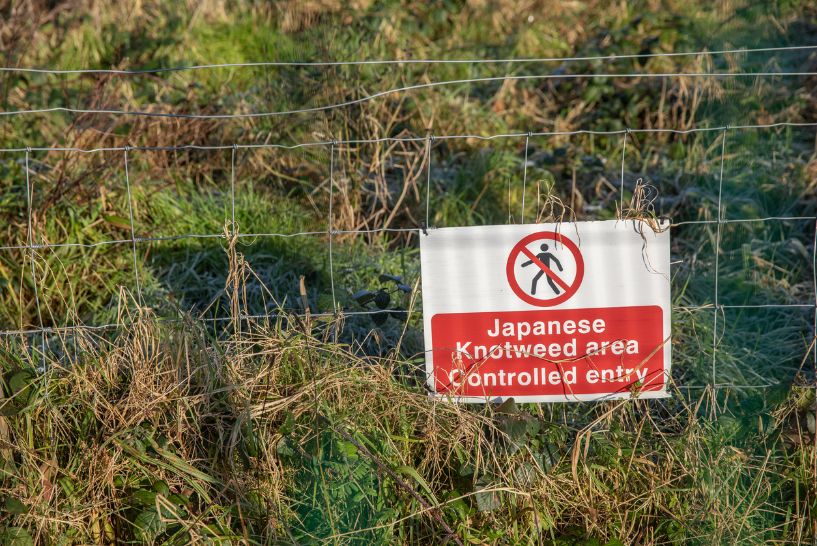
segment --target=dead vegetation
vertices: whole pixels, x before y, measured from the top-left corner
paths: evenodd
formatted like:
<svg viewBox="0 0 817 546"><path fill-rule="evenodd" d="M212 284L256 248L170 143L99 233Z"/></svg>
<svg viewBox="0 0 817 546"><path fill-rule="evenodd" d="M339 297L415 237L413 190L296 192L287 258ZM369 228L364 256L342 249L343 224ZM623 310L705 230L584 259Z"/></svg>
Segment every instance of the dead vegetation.
<svg viewBox="0 0 817 546"><path fill-rule="evenodd" d="M456 406L427 398L417 320L416 257L412 235L335 234L337 303L329 299L325 232L421 227L429 196L431 226L614 218L713 220L718 196L721 136L669 134L574 135L508 140L434 140L434 135L634 128L672 129L813 119L815 100L807 79L750 82L681 77L560 80L449 87L390 96L348 109L283 119L201 120L57 114L3 123L3 146L150 147L416 138L296 149L257 149L235 150L133 150L128 159L137 237L220 234L213 242L139 243L135 262L130 244L0 251L0 330L39 328L31 261L33 256L44 327L109 324L110 328L0 338L0 456L0 542L23 544L149 543L524 544L810 543L817 536L814 371L809 359L812 317L795 309L730 312L728 330L712 333L713 228L674 230L674 398L561 406ZM329 1L247 4L239 15L223 2L21 2L1 6L0 38L7 66L128 67L292 59L533 57L700 49L695 36L747 44L746 35L766 41L809 35L809 6L745 21L737 5L631 4L471 1L449 10L423 3ZM183 113L260 112L340 102L408 84L507 73L633 71L688 72L813 66L806 52L779 60L695 57L621 62L502 66L217 70L138 77L2 75L3 110L65 105ZM32 240L36 243L129 241L130 227L121 153L31 152ZM814 215L814 134L785 129L762 134L729 133L723 201L730 218ZM812 297L810 224L723 226L720 260L721 304L797 305ZM27 243L25 173L20 155L6 155L0 166L0 237L14 246ZM393 303L402 318L379 326L344 313L361 309L352 294L398 271L410 292ZM765 381L776 388L707 387L714 358L723 384L744 385ZM288 241L245 235L307 232L320 238ZM236 182L236 225L230 219L232 180ZM137 274L145 296L134 291Z"/></svg>

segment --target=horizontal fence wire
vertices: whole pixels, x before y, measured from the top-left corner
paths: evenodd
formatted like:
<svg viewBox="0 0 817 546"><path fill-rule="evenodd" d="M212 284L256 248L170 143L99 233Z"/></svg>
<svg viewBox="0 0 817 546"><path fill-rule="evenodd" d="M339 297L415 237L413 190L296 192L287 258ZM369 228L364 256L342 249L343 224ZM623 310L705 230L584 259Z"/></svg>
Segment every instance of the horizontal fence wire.
<svg viewBox="0 0 817 546"><path fill-rule="evenodd" d="M728 309L814 309L813 332L817 337L817 216L775 216L735 219L724 218L721 198L727 133L731 131L817 127L817 122L780 122L765 124L746 124L684 129L650 128L630 128L615 130L528 131L487 135L473 134L454 134L317 141L293 143L236 143L223 145L121 146L86 148L53 146L2 148L0 153L25 153L26 186L28 187L30 153L71 152L87 154L106 152L124 152L124 174L127 188L131 237L90 243L34 243L31 230L32 207L30 188L27 194L28 244L0 246L0 251L26 250L30 253L35 296L38 302L39 328L0 331L0 337L40 335L45 358L45 335L112 330L132 326L136 322L122 321L106 324L45 327L39 307L38 283L34 270L35 251L42 249L79 247L88 248L120 244L132 245L135 279L141 301L136 252L139 243L195 239L256 238L319 236L328 236L333 312L301 313L282 310L272 313L188 319L177 317L158 317L159 322L182 323L188 320L205 323L219 323L235 321L262 321L285 317L336 318L340 316L361 316L379 314L383 311L345 311L337 306L332 260L334 236L343 234L420 233L435 227L429 225L429 202L431 190L431 142L464 139L480 141L504 139L525 139L525 170L522 183L527 183L527 157L530 138L587 135L622 135L622 200L623 196L625 152L628 134L667 134L722 133L717 218L713 220L687 220L669 223L670 228L692 225L716 225L714 303L694 306L673 306L673 311L690 312L714 309L712 369L711 385L677 386L686 389L709 388L765 388L776 384L743 385L719 383L716 376L716 363L718 346L718 316ZM137 152L158 152L191 150L214 151L232 149L231 167L231 233L185 234L156 237L137 237L133 216L128 173L128 155ZM310 147L330 147L329 179L330 209L327 215L327 229L286 233L235 233L235 163L237 150L268 149L292 150ZM332 197L334 193L334 156L340 146L405 142L425 143L427 179L425 202L425 224L417 227L338 230L333 228ZM812 251L812 268L815 302L787 304L732 305L718 303L718 264L722 224L787 221L796 222L806 221L815 222L815 233ZM89 114L194 119L231 119L258 118L329 111L361 104L389 95L445 86L510 81L541 80L573 80L603 78L763 78L816 76L817 72L758 71L754 72L696 72L543 74L491 76L429 82L384 90L352 100L331 104L287 110L236 114L226 113L204 114L157 112L132 110L55 107L0 112L5 117L52 113ZM101 69L76 70L0 67L0 72L15 73L140 75L223 68L435 64L508 64L596 61L610 61L664 57L704 56L816 50L817 44L771 48L744 49L552 58L451 60L431 59L306 62L268 62L211 64L136 70ZM817 351L813 353L817 368Z"/></svg>
<svg viewBox="0 0 817 546"><path fill-rule="evenodd" d="M0 251L39 249L79 248L95 248L105 246L138 243L169 242L192 239L226 239L233 236L239 239L266 238L291 238L309 236L359 235L383 233L416 233L423 230L423 226L411 228L378 228L347 230L340 230L306 231L286 233L238 233L228 236L223 233L201 234L185 234L150 237L139 237L83 243L36 243L21 245L10 245L0 246ZM812 216L778 216L765 218L749 219L723 219L720 224L736 224L777 221L815 221L817 218ZM718 225L718 220L702 220L700 221L690 221L674 222L669 224L670 229L688 225ZM430 230L437 229L432 226L424 229Z"/></svg>
<svg viewBox="0 0 817 546"><path fill-rule="evenodd" d="M498 64L516 64L533 63L606 61L703 56L719 56L723 55L802 51L817 49L817 45L802 45L759 48L738 48L707 51L681 52L663 52L628 54L614 54L591 56L484 59L397 59L375 60L325 61L267 61L236 63L206 64L185 66L135 69L54 69L19 67L0 67L0 72L19 73L36 73L54 75L89 75L96 74L119 75L144 75L214 69L236 68L283 67L329 67L338 66L407 65L464 64L475 65Z"/></svg>
<svg viewBox="0 0 817 546"><path fill-rule="evenodd" d="M235 317L197 317L190 319L195 322L214 323L228 322L234 320L243 320L254 321L292 317L303 318L331 318L375 315L383 312L379 310L357 311L340 311L336 313L326 312L313 312L307 313L284 310L275 313L255 314L240 314ZM56 334L80 331L100 331L131 327L137 324L137 321L122 321L118 322L96 325L74 325L0 331L0 337L37 335L42 334ZM737 305L719 304L717 309L721 310L740 309L814 309L817 303L803 303L801 304L775 304ZM716 309L713 303L694 306L672 306L673 311L695 311ZM156 320L163 323L185 323L186 319L174 317L160 317Z"/></svg>
<svg viewBox="0 0 817 546"><path fill-rule="evenodd" d="M369 139L324 140L290 144L274 143L241 143L218 145L197 145L193 144L170 146L118 146L91 148L65 147L54 146L42 147L31 146L10 148L0 148L0 153L45 152L65 152L88 153L136 151L155 152L167 152L192 150L201 151L241 149L274 149L293 150L310 147L329 147L333 145L359 145L383 143L408 143L426 142L430 136L411 136L409 137L384 137ZM817 127L817 122L779 122L766 124L748 124L707 127L698 127L687 129L647 128L628 128L617 130L601 130L583 129L567 131L537 131L502 133L487 135L472 134L432 135L434 140L470 140L489 141L501 139L589 135L604 136L623 135L629 133L662 133L683 135L696 133L719 132L726 130L743 130L785 128L800 128Z"/></svg>
<svg viewBox="0 0 817 546"><path fill-rule="evenodd" d="M807 77L817 75L817 72L802 71L798 72L784 72L695 72L647 73L643 72L627 73L554 74L510 75L482 77L437 81L398 87L377 92L356 99L325 105L267 112L206 114L157 112L141 110L98 109L63 107L38 108L0 112L0 116L14 116L53 113L129 116L179 119L200 119L204 120L225 119L247 119L286 116L298 114L324 112L363 104L382 97L411 91L466 84L514 81L577 80L583 79L694 78L710 77L717 78Z"/></svg>

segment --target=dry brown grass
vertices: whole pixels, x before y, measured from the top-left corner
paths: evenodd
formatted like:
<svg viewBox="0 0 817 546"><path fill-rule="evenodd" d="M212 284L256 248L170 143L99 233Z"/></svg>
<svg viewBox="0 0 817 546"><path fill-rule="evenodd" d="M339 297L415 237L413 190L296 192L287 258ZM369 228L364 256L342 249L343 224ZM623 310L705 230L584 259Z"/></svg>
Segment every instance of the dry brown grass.
<svg viewBox="0 0 817 546"><path fill-rule="evenodd" d="M815 446L813 388L798 385L770 417L748 427L730 421L728 389L719 400L709 391L676 391L674 400L600 403L592 406L467 407L428 398L417 361L395 351L376 359L338 341L345 320L282 314L261 322L243 320L252 303L248 283L263 284L235 239L240 227L227 224L223 240L229 266L222 292L229 296L229 321L218 327L192 319L165 321L121 291L115 332L53 335L45 374L31 346L40 340L3 337L0 348L3 382L0 422L2 538L22 528L38 543L118 543L129 541L178 543L349 542L431 543L454 539L474 543L574 543L592 538L633 544L696 543L806 543L817 535L817 450ZM599 98L586 98L590 82L505 83L448 93L400 95L325 116L292 117L285 121L200 121L82 115L36 126L39 143L81 147L304 141L607 127L690 128L699 123L705 106L735 97L730 81L681 78L660 82L638 78L613 82ZM424 141L336 147L333 174L325 150L257 150L238 153L236 180L262 188L264 198L303 206L324 220L333 179L334 230L419 226L424 219L425 176L431 160L433 191L452 200L463 196L465 215L504 201L504 182L520 170L521 147L474 140L434 142L429 157ZM264 87L262 73L238 85L239 73L222 74L223 82L147 76L143 81L108 76L32 81L2 90L9 109L35 107L55 89L59 100L92 108L138 106L154 112L242 112L336 102L411 83L453 78L441 69L399 69L371 79L337 71L288 73ZM632 17L632 4L470 1L449 23L462 30L479 20L481 36L521 34L513 55L605 51L620 45L604 25ZM69 212L83 214L123 215L121 155L41 154L34 156L34 240L58 242L91 228L61 223ZM618 158L619 138L600 142L562 137L530 145L541 169L531 170L527 188L536 187L536 221L568 221L590 214L590 205L613 210L619 197L618 168L608 165L582 172L581 153ZM0 28L0 47L19 64L60 44L87 45L78 22L50 28L47 24L84 8L94 30L107 24L134 36L176 15L166 2L77 2L8 4ZM160 152L131 154L131 181L146 198L137 204L137 218L152 230L150 200L181 181L215 194L221 207L230 175L230 152L215 154ZM128 248L123 262L96 255L37 264L49 322L78 322L76 300L104 285L103 277L131 262ZM326 18L343 25L375 4L327 0L250 6L265 32L297 33L319 28ZM388 46L394 57L469 56L456 32L406 45L398 17L422 17L430 7L415 2L379 22L371 51ZM650 147L681 143L683 168L704 179L718 147L684 138L658 134L648 142L628 135L628 169L661 172L665 156ZM0 263L0 274L16 284L10 295L16 325L38 327L24 253L8 252ZM234 16L227 2L185 2L180 34L201 23L230 25ZM650 186L639 178L617 216L655 221ZM89 52L89 65L140 66L155 59L146 51ZM695 352L712 331L682 316L679 351ZM703 59L649 60L644 71L710 70ZM746 120L808 119L814 100L805 89L803 110L752 112ZM3 239L22 242L26 220L17 207L0 229ZM802 211L813 204L815 161L803 167ZM634 52L655 28L636 22L622 37ZM120 222L96 235L110 239L128 235ZM525 23L549 15L547 28L525 33ZM289 79L310 92L301 97L287 97ZM358 56L360 52L325 48L315 54ZM501 200L489 191L489 180L502 180ZM560 147L565 154L544 167L544 156ZM639 97L609 112L606 101ZM52 279L72 278L77 294ZM752 92L769 95L774 90L759 84ZM30 129L6 126L29 139ZM700 205L700 217L709 218L711 207ZM270 291L261 289L260 300L273 301ZM571 190L557 193L557 179Z"/></svg>

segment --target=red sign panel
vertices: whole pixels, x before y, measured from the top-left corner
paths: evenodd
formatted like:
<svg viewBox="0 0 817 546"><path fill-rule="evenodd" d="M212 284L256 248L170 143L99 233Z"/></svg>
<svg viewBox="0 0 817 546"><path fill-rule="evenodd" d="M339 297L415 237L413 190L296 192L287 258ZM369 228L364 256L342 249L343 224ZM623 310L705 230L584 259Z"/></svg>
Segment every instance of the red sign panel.
<svg viewBox="0 0 817 546"><path fill-rule="evenodd" d="M597 395L603 393L659 391L665 387L665 359L662 309L658 305L603 308L436 314L431 319L435 389L438 394L460 397L549 396Z"/></svg>

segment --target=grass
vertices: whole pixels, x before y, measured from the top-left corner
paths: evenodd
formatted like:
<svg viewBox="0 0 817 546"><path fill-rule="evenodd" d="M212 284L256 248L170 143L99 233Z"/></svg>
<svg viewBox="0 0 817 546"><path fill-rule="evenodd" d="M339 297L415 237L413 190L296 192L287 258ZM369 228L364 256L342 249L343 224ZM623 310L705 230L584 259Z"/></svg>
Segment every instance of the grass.
<svg viewBox="0 0 817 546"><path fill-rule="evenodd" d="M335 231L420 227L426 216L426 175L430 172L429 221L432 227L614 217L620 199L622 135L530 137L524 178L525 139L434 140L427 156L425 141L338 146L330 173L329 147L247 149L233 150L133 151L128 154L129 201L122 153L30 152L32 240L45 243L123 243L39 249L35 256L18 248L0 250L0 330L46 327L113 324L114 328L0 337L0 455L0 542L16 544L144 543L519 544L812 543L817 535L813 307L723 308L715 328L715 277L721 306L796 305L813 302L813 220L730 223L721 225L687 223L717 218L719 200L726 220L816 215L814 128L789 128L684 134L629 133L624 161L625 204L640 187L654 188L654 213L673 218L673 399L551 405L454 406L427 398L424 386L417 239L412 233L341 233L334 236L331 274L326 233L331 192ZM242 3L239 11L215 0L186 5L147 1L131 7L77 0L41 7L18 3L3 9L4 65L72 68L173 66L197 63L319 59L546 57L812 44L814 7L807 3L735 4L483 2L411 3L394 1ZM503 82L443 87L390 96L347 109L281 118L192 121L59 113L9 118L0 131L0 146L141 146L310 141L547 130L702 127L814 119L813 77L758 79L595 79ZM4 110L62 106L204 113L272 111L334 103L413 83L507 74L732 70L814 70L812 52L679 58L585 63L217 69L138 77L4 74L0 88ZM21 153L3 153L0 159L0 240L10 247L27 244L26 161ZM334 301L346 312L370 310L355 294L387 290L390 314L329 317ZM138 243L135 253L129 241L131 206ZM286 239L257 234L320 232ZM237 229L230 228L234 179ZM711 391L713 358L719 390Z"/></svg>

